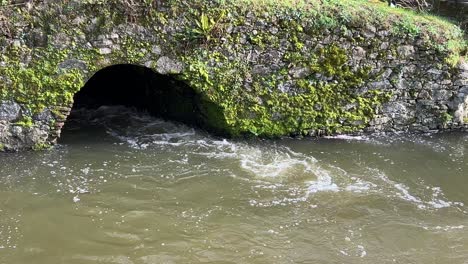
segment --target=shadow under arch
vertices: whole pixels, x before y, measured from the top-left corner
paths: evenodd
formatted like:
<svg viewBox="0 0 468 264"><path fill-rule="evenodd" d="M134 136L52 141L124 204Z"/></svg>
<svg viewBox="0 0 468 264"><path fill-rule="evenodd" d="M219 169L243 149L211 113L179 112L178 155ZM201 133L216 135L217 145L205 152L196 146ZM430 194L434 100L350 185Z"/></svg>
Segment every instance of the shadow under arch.
<svg viewBox="0 0 468 264"><path fill-rule="evenodd" d="M219 106L207 100L185 83L167 75L160 74L147 67L129 64L116 64L118 65L109 66L98 71L88 80L84 86L74 97L74 102L71 115L73 115L73 111L81 108L96 109L104 105L121 105L129 107L133 107L138 110L147 112L154 116L173 121L178 121L193 126L200 127L216 134L224 134L218 119L222 119L222 111Z"/></svg>

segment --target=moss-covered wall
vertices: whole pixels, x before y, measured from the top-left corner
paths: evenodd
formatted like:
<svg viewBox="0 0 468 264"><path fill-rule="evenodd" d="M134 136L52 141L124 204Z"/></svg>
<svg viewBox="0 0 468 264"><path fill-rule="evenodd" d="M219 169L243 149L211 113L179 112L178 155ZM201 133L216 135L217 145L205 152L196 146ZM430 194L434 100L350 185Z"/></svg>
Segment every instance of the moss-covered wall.
<svg viewBox="0 0 468 264"><path fill-rule="evenodd" d="M6 149L41 148L54 143L72 104L73 96L95 72L110 65L131 64L149 67L161 74L167 74L188 84L200 98L199 105L209 129L231 136L254 135L269 137L288 135L311 135L381 131L422 130L464 127L468 116L467 68L463 57L466 53L466 43L460 29L436 17L422 16L362 0L312 0L284 1L252 0L134 1L132 6L127 1L107 0L44 1L38 4L3 6L0 10L0 144Z"/></svg>

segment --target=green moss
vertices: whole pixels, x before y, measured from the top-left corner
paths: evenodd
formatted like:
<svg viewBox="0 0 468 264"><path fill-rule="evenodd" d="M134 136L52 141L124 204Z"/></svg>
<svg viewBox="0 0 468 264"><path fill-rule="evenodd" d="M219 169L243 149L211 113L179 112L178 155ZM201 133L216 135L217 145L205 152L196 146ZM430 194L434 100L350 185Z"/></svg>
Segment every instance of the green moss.
<svg viewBox="0 0 468 264"><path fill-rule="evenodd" d="M33 127L34 124L32 118L28 116L24 116L22 119L16 122L15 121L15 125L25 127L25 128L29 128Z"/></svg>
<svg viewBox="0 0 468 264"><path fill-rule="evenodd" d="M5 150L5 145L1 143L0 144L0 152L6 151Z"/></svg>
<svg viewBox="0 0 468 264"><path fill-rule="evenodd" d="M120 43L120 49L114 50L110 56L112 61L116 64L143 64L148 57L150 53L151 47L151 43L143 42L138 41L133 38L124 36Z"/></svg>
<svg viewBox="0 0 468 264"><path fill-rule="evenodd" d="M293 85L299 89L291 93L283 92L278 88L285 85L285 76L289 73L282 68L266 77L262 76L253 76L249 89L244 89L244 79L252 70L249 65L238 61L232 61L218 53L199 52L197 56L185 57L185 62L190 66L182 78L197 90L206 94L207 99L220 107L222 111L217 110L215 119L224 121L217 124L218 128L228 131L233 135L241 135L247 133L267 137L273 137L297 133L307 133L320 130L324 133L334 133L351 132L364 128L373 117L376 109L379 105L389 99L391 94L376 90L358 93L357 89L371 78L368 67L352 71L347 64L349 58L345 51L337 46L331 45L306 56L302 56L300 60L294 62L304 67L308 67L313 74L301 79L295 80ZM332 78L333 82L323 81L315 78L315 73ZM291 59L297 51L293 51L291 55L286 55L287 59Z"/></svg>
<svg viewBox="0 0 468 264"><path fill-rule="evenodd" d="M223 134L227 135L232 134L228 125L227 124L226 119L223 113L223 108L216 104L205 98L201 97L198 102L198 108L200 112L201 116L201 120L205 127L210 130L214 132L219 134Z"/></svg>
<svg viewBox="0 0 468 264"><path fill-rule="evenodd" d="M255 90L254 95L260 95L260 99L245 94L246 99L236 114L240 117L239 124L241 131L250 131L255 134L269 137L295 133L307 134L312 131L322 131L322 133L338 133L355 131L364 128L374 115L376 107L389 98L388 94L376 90L358 94L357 88L369 80L368 69L360 69L352 72L346 64L348 58L344 50L332 45L326 48L320 49L303 63L311 69L312 73L332 77L333 81L329 82L316 79L313 74L301 79L296 80L295 84L300 90L289 93L278 91L278 87L285 84L280 72L274 74L268 78L261 78L254 83Z"/></svg>
<svg viewBox="0 0 468 264"><path fill-rule="evenodd" d="M0 67L0 75L4 77L0 81L0 100L13 99L16 101L28 106L31 114L38 113L48 106L67 105L71 103L74 95L83 85L84 76L78 69L63 70L59 70L59 63L63 62L68 56L68 52L49 48L38 48L34 50L30 50L26 48L11 48L2 58L6 65L5 67ZM23 65L21 56L27 54L33 58L28 65Z"/></svg>
<svg viewBox="0 0 468 264"><path fill-rule="evenodd" d="M45 143L41 143L43 142L39 143L38 143L33 146L32 149L35 151L47 150L53 147L52 146L52 145Z"/></svg>

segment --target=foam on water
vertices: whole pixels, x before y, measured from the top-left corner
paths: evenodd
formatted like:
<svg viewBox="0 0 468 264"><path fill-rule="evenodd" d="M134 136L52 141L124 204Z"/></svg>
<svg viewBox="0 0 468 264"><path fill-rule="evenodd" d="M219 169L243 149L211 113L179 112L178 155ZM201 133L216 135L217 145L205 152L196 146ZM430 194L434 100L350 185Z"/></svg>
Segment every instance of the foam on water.
<svg viewBox="0 0 468 264"><path fill-rule="evenodd" d="M389 199L397 199L414 204L421 209L439 209L455 206L463 208L463 204L447 200L439 187L422 185L414 190L403 183L389 179L383 172L373 168L362 168L362 175L350 174L341 168L320 162L310 155L296 152L290 148L273 142L261 142L246 143L212 137L207 134L181 124L173 123L154 118L148 115L139 113L127 108L103 107L97 110L85 112L86 120L105 127L108 134L131 147L140 150L156 150L160 149L174 153L186 152L188 148L190 156L200 156L208 161L198 165L198 169L202 169L210 160L227 162L241 171L231 171L232 175L254 181L261 180L263 188L276 192L283 190L286 195L282 197L264 204L277 205L286 205L292 202L305 201L316 194L325 193L332 195L340 195L340 193L349 193L359 195L382 195ZM361 136L336 136L327 138L346 140L367 141L373 144L380 141ZM191 169L182 166L192 166L186 154L167 161L177 164L185 169ZM425 139L412 139L419 144L430 145ZM430 196L424 196L422 190L430 190ZM441 143L437 143L437 147L444 148L448 147ZM79 194L81 190L75 186L74 191ZM275 185L279 182L285 183L281 186ZM251 205L260 203L252 200ZM296 190L298 183L302 189ZM81 188L87 190L86 186Z"/></svg>
<svg viewBox="0 0 468 264"><path fill-rule="evenodd" d="M364 141L369 140L369 138L364 136L360 136L342 135L338 135L334 136L325 136L324 138L328 139L332 139L349 140Z"/></svg>
<svg viewBox="0 0 468 264"><path fill-rule="evenodd" d="M310 181L307 183L308 187L308 193L310 194L327 191L336 192L340 191L340 188L333 182L332 178L327 172L323 171L321 171L321 172L318 176L317 180L313 181Z"/></svg>
<svg viewBox="0 0 468 264"><path fill-rule="evenodd" d="M273 178L280 177L293 177L299 174L307 174L313 177L318 170L316 165L317 161L311 157L304 157L286 148L282 150L277 148L268 150L266 151L258 148L244 147L239 149L236 153L240 160L241 167L246 171L257 177L269 177Z"/></svg>

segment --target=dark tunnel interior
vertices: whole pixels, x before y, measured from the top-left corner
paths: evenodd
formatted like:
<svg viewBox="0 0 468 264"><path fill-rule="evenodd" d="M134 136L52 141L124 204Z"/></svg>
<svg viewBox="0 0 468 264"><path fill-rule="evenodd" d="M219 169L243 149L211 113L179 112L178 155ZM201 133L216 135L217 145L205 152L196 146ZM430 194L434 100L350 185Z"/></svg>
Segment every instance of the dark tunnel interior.
<svg viewBox="0 0 468 264"><path fill-rule="evenodd" d="M191 125L200 126L202 117L198 108L198 102L200 99L193 89L184 83L169 76L159 74L146 67L124 64L107 67L97 72L74 97L73 111L81 108L96 109L104 105L108 106L119 105L136 108L137 110L147 112L152 115L158 117L168 120L179 121Z"/></svg>

